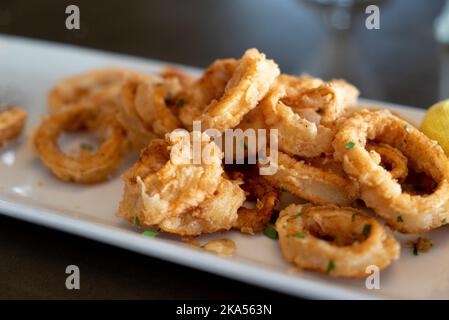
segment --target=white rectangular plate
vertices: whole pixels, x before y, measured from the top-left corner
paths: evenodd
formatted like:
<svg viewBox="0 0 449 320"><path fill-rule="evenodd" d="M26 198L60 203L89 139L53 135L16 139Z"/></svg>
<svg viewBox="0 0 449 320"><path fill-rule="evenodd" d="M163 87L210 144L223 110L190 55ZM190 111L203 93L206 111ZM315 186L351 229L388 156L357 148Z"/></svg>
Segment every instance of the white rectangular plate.
<svg viewBox="0 0 449 320"><path fill-rule="evenodd" d="M91 186L86 186L64 183L55 179L33 154L25 135L0 150L0 213L110 244L151 256L196 268L256 285L303 297L355 299L374 298L449 298L449 241L448 227L441 228L426 235L434 241L434 247L427 253L414 256L409 248L402 248L401 259L380 274L380 290L366 290L365 280L334 279L328 276L310 272L292 272L292 266L284 261L280 253L277 242L262 235L250 236L234 232L222 233L200 238L201 242L215 238L230 238L236 242L237 250L232 258L223 258L191 247L180 241L178 237L167 235L150 238L140 235L141 231L115 216L122 192L122 186L118 174L109 182ZM109 66L126 66L149 72L156 72L166 63L39 41L6 36L0 36L0 102L21 105L29 110L27 132L37 124L46 111L45 95L56 81L72 74L95 68ZM413 122L419 123L423 112L417 109L370 101L364 103L380 105L397 110ZM403 245L407 239L416 239L416 235L406 236L395 234ZM195 72L194 68L185 69Z"/></svg>

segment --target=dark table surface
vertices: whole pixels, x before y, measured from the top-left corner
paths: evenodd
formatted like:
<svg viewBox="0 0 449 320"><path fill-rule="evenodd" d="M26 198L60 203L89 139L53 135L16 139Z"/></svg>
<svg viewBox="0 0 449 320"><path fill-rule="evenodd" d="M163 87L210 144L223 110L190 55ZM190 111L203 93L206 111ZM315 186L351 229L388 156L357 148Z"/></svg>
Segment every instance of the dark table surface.
<svg viewBox="0 0 449 320"><path fill-rule="evenodd" d="M364 97L426 108L438 100L449 97L449 51L435 42L433 35L433 22L443 6L444 0L384 0L378 2L381 12L381 28L377 30L366 30L364 7L354 8L350 25L343 31L331 26L338 12L300 0L288 0L166 1L48 1L0 0L0 33L45 39L202 67L219 57L239 57L247 47L257 47L279 63L283 72L298 74L304 72L326 78L343 77L358 86ZM190 298L258 298L283 299L288 297L271 291L244 284L56 231L0 216L0 298L144 298L159 299ZM81 291L65 289L65 267L73 263L80 267L82 280ZM65 28L65 7L70 4L77 4L81 11L81 30L70 31Z"/></svg>

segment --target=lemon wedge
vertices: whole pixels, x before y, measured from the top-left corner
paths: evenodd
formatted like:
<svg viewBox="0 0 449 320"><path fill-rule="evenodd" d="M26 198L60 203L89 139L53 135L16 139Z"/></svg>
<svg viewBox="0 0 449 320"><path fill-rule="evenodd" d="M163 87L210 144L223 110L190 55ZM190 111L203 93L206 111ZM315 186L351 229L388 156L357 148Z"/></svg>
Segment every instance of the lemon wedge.
<svg viewBox="0 0 449 320"><path fill-rule="evenodd" d="M430 138L437 141L442 147L447 155L449 156L449 99L440 102L432 106L426 113L424 117L423 121L421 125L421 131L425 134Z"/></svg>

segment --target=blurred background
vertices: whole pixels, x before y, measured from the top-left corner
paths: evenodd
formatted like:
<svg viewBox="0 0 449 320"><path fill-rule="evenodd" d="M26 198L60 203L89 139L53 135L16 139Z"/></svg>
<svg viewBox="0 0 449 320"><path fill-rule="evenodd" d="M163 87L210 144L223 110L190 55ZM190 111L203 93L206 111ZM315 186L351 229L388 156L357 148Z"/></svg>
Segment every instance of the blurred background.
<svg viewBox="0 0 449 320"><path fill-rule="evenodd" d="M0 0L0 32L4 33L51 40L202 67L219 57L239 57L248 47L256 47L277 61L283 72L296 74L305 72L328 79L338 77L345 78L359 87L364 97L426 108L438 100L449 97L449 49L435 40L434 26L436 18L443 15L444 0L230 0L223 1L199 0L161 0L157 1L139 0L120 1L114 0L86 1L45 0L35 1L13 0ZM65 26L65 7L70 4L78 5L81 12L81 30L67 30ZM380 7L380 29L369 30L364 26L367 15L364 10L370 3ZM448 17L444 26L449 30Z"/></svg>
<svg viewBox="0 0 449 320"><path fill-rule="evenodd" d="M441 0L379 0L375 1L351 0L166 0L153 1L145 0L96 0L52 0L0 0L0 33L43 39L201 67L205 67L215 59L221 57L239 57L248 47L256 47L278 62L283 72L297 74L306 72L322 78L345 78L360 88L363 97L425 108L444 98L449 98L449 1ZM98 243L23 222L0 216L0 298L156 298L160 299L187 298L245 298L286 299L283 295ZM65 267L75 261L83 273L83 289L76 292L64 289ZM65 8L72 3L78 5L81 12L81 30L67 30ZM365 26L366 14L365 9L370 3L380 7L380 29L368 30Z"/></svg>

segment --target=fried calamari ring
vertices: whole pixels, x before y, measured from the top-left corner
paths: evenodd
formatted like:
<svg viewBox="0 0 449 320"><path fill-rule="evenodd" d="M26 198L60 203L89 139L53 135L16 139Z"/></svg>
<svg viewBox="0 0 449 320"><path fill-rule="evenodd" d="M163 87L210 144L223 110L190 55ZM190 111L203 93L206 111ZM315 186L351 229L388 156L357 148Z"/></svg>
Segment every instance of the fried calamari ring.
<svg viewBox="0 0 449 320"><path fill-rule="evenodd" d="M325 168L313 163L309 163L303 160L298 160L284 153L279 152L278 157L278 167L276 172L272 175L267 175L263 177L273 185L281 189L284 189L295 195L313 203L320 204L335 204L344 206L353 203L359 196L358 184L350 179L343 172Z"/></svg>
<svg viewBox="0 0 449 320"><path fill-rule="evenodd" d="M120 124L111 116L99 115L96 109L83 105L79 105L58 112L44 119L35 133L33 139L33 144L44 165L49 168L55 176L64 181L69 181L79 183L93 183L106 180L113 173L117 170L121 163L126 147L126 133ZM61 135L69 126L71 131L72 129L85 130L98 134L103 140L97 151L93 154L81 154L77 157L67 156L60 148L58 142Z"/></svg>
<svg viewBox="0 0 449 320"><path fill-rule="evenodd" d="M298 77L282 74L279 78L279 82L282 82L286 87L286 95L282 98L282 102L290 107L298 114L307 109L309 114L314 110L319 119L318 123L307 118L310 121L328 126L333 126L333 123L346 113L347 109L356 103L359 93L357 88L343 80L338 79L334 79L326 83L322 80L318 78L314 78L307 75L303 75Z"/></svg>
<svg viewBox="0 0 449 320"><path fill-rule="evenodd" d="M446 223L449 217L449 161L444 152L437 142L430 139L418 130L406 122L393 115L388 110L376 111L363 110L346 120L337 133L333 144L335 148L335 157L342 162L343 168L347 174L359 181L361 190L361 197L369 208L373 208L376 213L386 220L388 224L399 231L416 233L423 232L436 228ZM373 160L366 148L368 139L387 144L401 151L408 160L409 167L417 172L422 172L429 176L436 182L437 186L430 195L413 195L403 192L400 184L392 178L391 174Z"/></svg>
<svg viewBox="0 0 449 320"><path fill-rule="evenodd" d="M393 179L395 179L401 182L404 181L408 174L408 162L406 157L398 150L386 144L379 143L377 144L371 143L366 145L366 149L370 152L370 154L375 161L379 165L386 166L390 167L390 173Z"/></svg>
<svg viewBox="0 0 449 320"><path fill-rule="evenodd" d="M362 278L367 276L366 269L369 265L374 265L383 270L393 261L399 258L400 250L400 245L376 220L355 209L346 207L326 206L296 205L292 204L280 212L280 216L276 223L281 251L285 259L300 268L322 272L338 277Z"/></svg>
<svg viewBox="0 0 449 320"><path fill-rule="evenodd" d="M295 109L312 108L317 111L323 105L313 104L304 105L304 101L298 98L307 90L317 88L326 83L321 79L313 77L306 74L298 76L295 76L287 74L282 74L278 77L277 81L285 85L286 89L286 95L281 99L285 104L290 106Z"/></svg>
<svg viewBox="0 0 449 320"><path fill-rule="evenodd" d="M245 115L241 122L239 124L236 128L240 128L244 131L248 129L267 129L267 127L263 113L262 109L259 104L258 106Z"/></svg>
<svg viewBox="0 0 449 320"><path fill-rule="evenodd" d="M187 87L193 84L194 80L192 76L182 70L175 67L166 67L160 74L163 79L168 79L166 80L174 79L179 82L182 87Z"/></svg>
<svg viewBox="0 0 449 320"><path fill-rule="evenodd" d="M179 188L178 192L184 192L184 196L173 199L174 203L171 209L160 214L154 214L151 207L148 207L144 200L147 196L138 181L148 181L149 177L159 174L163 176L162 170L166 170L171 160L169 148L171 142L155 138L142 152L138 162L124 174L123 179L125 183L124 195L119 208L119 215L133 223L137 216L142 225L149 226L155 225L167 232L190 236L230 229L237 218L237 210L245 200L244 192L238 187L238 182L225 179L219 175L213 179L214 181L205 183L201 186L194 188L189 187L183 188L184 180L188 179L189 172L185 171L186 179L178 179L174 176L171 186L167 186L168 190L162 190L167 193L172 192L174 188ZM160 201L167 199L168 195L159 194ZM190 206L183 203L189 198ZM217 172L217 168L213 168L212 172ZM206 168L202 174L207 175ZM199 199L199 193L204 195ZM191 199L193 196L198 199Z"/></svg>
<svg viewBox="0 0 449 320"><path fill-rule="evenodd" d="M191 142L195 133L188 134L186 142L185 132L176 130L166 136L170 156L164 165L159 170L147 174L143 177L138 172L147 166L147 161L153 157L151 149L146 148L142 152L138 163L134 165L124 177L125 183L133 186L140 195L134 209L137 213L142 213L141 222L145 225L153 225L158 224L168 217L179 214L198 205L213 194L221 181L223 170L221 163L222 156L217 147L206 134L198 133L202 150L208 150L208 160L200 159L199 164L194 164L191 157Z"/></svg>
<svg viewBox="0 0 449 320"><path fill-rule="evenodd" d="M125 69L117 68L108 68L90 71L76 75L58 82L51 90L47 98L48 107L51 113L57 112L71 106L75 106L80 103L86 104L87 103L100 108L104 111L112 113L116 111L120 103L119 98L120 89L122 84L129 76L138 74L137 72Z"/></svg>
<svg viewBox="0 0 449 320"><path fill-rule="evenodd" d="M153 77L137 76L132 76L123 85L121 89L121 106L116 118L127 130L129 139L135 149L139 150L148 145L151 140L155 138L162 138L166 134L182 126L176 115L175 106L169 105L171 102L166 98L175 95L180 89L180 84L176 79L162 80Z"/></svg>
<svg viewBox="0 0 449 320"><path fill-rule="evenodd" d="M267 125L271 128L278 130L279 149L292 155L297 155L307 157L313 157L318 156L324 153L330 153L332 150L333 131L329 128L303 118L290 107L281 100L287 96L288 88L288 81L286 82L285 77L280 76L278 81L262 101L261 105Z"/></svg>
<svg viewBox="0 0 449 320"><path fill-rule="evenodd" d="M331 144L333 136L333 129L337 120L344 115L348 107L355 103L359 93L355 87L342 80L333 80L327 83L319 79L306 76L297 77L281 74L276 83L261 103L267 125L279 130L279 143L281 150L290 154L306 157L313 157L332 152Z"/></svg>
<svg viewBox="0 0 449 320"><path fill-rule="evenodd" d="M259 105L247 114L244 117L237 127L232 132L230 132L236 136L229 136L225 134L221 134L221 141L223 148L226 163L249 163L254 164L258 155L265 151L264 149L269 147L270 133L266 126L262 110ZM231 142L233 143L232 150L226 148ZM238 130L242 130L240 135Z"/></svg>
<svg viewBox="0 0 449 320"><path fill-rule="evenodd" d="M262 231L266 224L270 222L271 217L275 210L275 209L279 202L280 193L278 188L271 186L263 177L258 174L258 167L254 165L253 166L247 165L229 165L225 169L232 180L242 180L244 183L240 186L247 194L246 200L255 202L255 208L250 208L242 206L238 210L238 219L234 222L233 228L238 229L242 232L252 234Z"/></svg>
<svg viewBox="0 0 449 320"><path fill-rule="evenodd" d="M438 184L436 183L434 179L428 176L423 172L417 172L412 169L408 173L406 179L401 183L402 191L412 195L425 194L430 194L434 191Z"/></svg>
<svg viewBox="0 0 449 320"><path fill-rule="evenodd" d="M5 143L10 140L14 139L19 136L23 129L26 121L27 115L26 111L20 108L16 107L0 107L0 148Z"/></svg>
<svg viewBox="0 0 449 320"><path fill-rule="evenodd" d="M138 218L142 221L145 216L144 204L141 196L142 194L141 189L137 181L137 177L144 179L150 174L154 174L164 167L170 159L169 146L168 142L162 139L153 139L146 148L142 149L138 161L122 175L122 179L124 183L124 188L123 197L119 205L118 216L119 216L128 220L133 224L136 218Z"/></svg>
<svg viewBox="0 0 449 320"><path fill-rule="evenodd" d="M238 63L236 59L220 59L212 63L205 71L201 77L190 86L187 87L180 95L180 99L186 102L185 106L180 110L179 115L181 121L186 128L191 129L193 121L200 118L205 107L212 101L219 99L225 92L226 85L232 77Z"/></svg>
<svg viewBox="0 0 449 320"><path fill-rule="evenodd" d="M257 49L248 49L237 63L230 79L226 82L222 96L212 95L212 100L206 100L206 104L189 107L181 110L180 116L184 124L188 127L192 127L192 122L188 122L192 117L192 120L200 120L204 129L213 128L222 132L226 129L236 127L248 112L252 110L265 95L279 74L279 67L271 60L267 60L264 54L260 53ZM191 117L192 109L196 109L195 116ZM229 69L233 69L232 63L229 63L230 67ZM226 71L223 78L226 78ZM215 93L219 92L221 90L216 90ZM187 101L188 105L191 102Z"/></svg>
<svg viewBox="0 0 449 320"><path fill-rule="evenodd" d="M303 104L303 108L310 108L320 112L321 117L321 121L320 123L326 126L330 126L344 114L348 108L356 103L359 93L359 92L355 87L343 80L338 79L334 79L315 88L308 89L301 93L299 100Z"/></svg>

